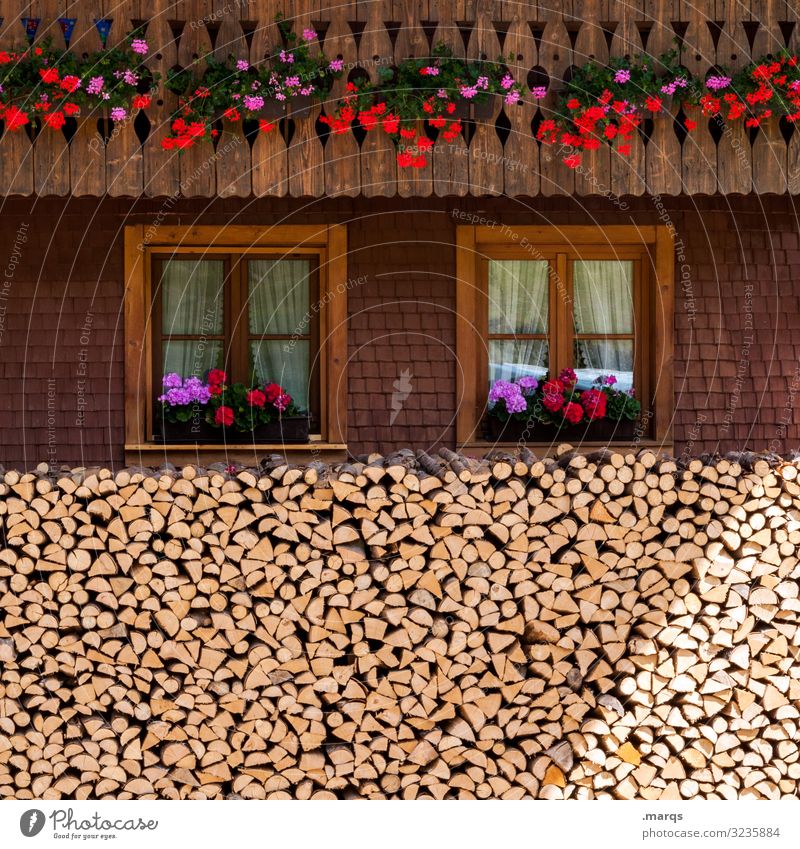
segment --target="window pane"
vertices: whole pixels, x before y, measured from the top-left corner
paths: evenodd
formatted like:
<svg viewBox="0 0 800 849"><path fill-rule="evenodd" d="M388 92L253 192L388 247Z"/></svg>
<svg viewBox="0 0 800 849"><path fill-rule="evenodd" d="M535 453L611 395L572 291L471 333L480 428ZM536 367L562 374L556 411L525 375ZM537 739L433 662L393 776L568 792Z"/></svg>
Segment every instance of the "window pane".
<svg viewBox="0 0 800 849"><path fill-rule="evenodd" d="M633 261L603 260L574 261L573 270L575 333L580 334L633 334Z"/></svg>
<svg viewBox="0 0 800 849"><path fill-rule="evenodd" d="M223 368L223 345L221 341L200 339L196 340L174 340L164 339L162 345L164 374L175 372L184 378L194 376L202 379L210 368Z"/></svg>
<svg viewBox="0 0 800 849"><path fill-rule="evenodd" d="M219 260L170 260L164 264L162 278L162 332L163 336L176 335L221 335L223 331L224 287L224 263Z"/></svg>
<svg viewBox="0 0 800 849"><path fill-rule="evenodd" d="M249 330L251 335L308 335L311 318L309 311L309 294L312 269L311 261L303 259L284 260L256 260L248 262L249 292L248 310L249 314Z"/></svg>
<svg viewBox="0 0 800 849"><path fill-rule="evenodd" d="M549 290L548 276L549 264L546 260L490 260L488 266L489 334L523 334L546 333L548 322Z"/></svg>
<svg viewBox="0 0 800 849"><path fill-rule="evenodd" d="M578 377L578 388L587 389L598 376L613 374L617 379L616 388L622 390L630 389L633 385L634 345L632 340L576 340L574 346L575 370Z"/></svg>
<svg viewBox="0 0 800 849"><path fill-rule="evenodd" d="M309 342L301 340L261 340L250 342L251 366L253 374L253 383L263 384L273 382L279 384L287 390L300 409L308 409L309 397ZM292 349L286 352L287 347Z"/></svg>
<svg viewBox="0 0 800 849"><path fill-rule="evenodd" d="M490 340L489 345L489 377L490 385L499 379L512 381L524 376L532 376L540 379L547 371L549 359L548 354L548 342L544 340Z"/></svg>

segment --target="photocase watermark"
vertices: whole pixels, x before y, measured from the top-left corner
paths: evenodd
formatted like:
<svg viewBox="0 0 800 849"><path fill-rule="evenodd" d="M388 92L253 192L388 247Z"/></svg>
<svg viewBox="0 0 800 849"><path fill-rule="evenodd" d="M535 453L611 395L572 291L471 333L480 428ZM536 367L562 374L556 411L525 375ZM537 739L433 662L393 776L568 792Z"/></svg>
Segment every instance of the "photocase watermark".
<svg viewBox="0 0 800 849"><path fill-rule="evenodd" d="M744 289L744 319L741 334L742 343L733 388L726 406L726 411L720 429L720 434L726 434L733 420L734 414L739 404L745 378L750 369L750 349L754 342L753 295L754 288L752 283L746 283Z"/></svg>
<svg viewBox="0 0 800 849"><path fill-rule="evenodd" d="M118 833L141 831L152 832L158 828L160 821L152 819L146 820L141 817L122 817L111 819L96 812L89 816L80 818L76 817L74 808L57 808L47 815L40 809L28 809L20 817L19 826L21 834L27 837L34 837L41 833L49 820L53 838L58 839L84 840L89 839L114 839Z"/></svg>
<svg viewBox="0 0 800 849"><path fill-rule="evenodd" d="M390 416L389 425L392 426L403 409L405 401L409 398L413 391L413 386L412 381L413 375L410 369L403 369L398 377L392 384L393 390L390 403L392 412Z"/></svg>
<svg viewBox="0 0 800 849"><path fill-rule="evenodd" d="M2 282L0 282L0 344L2 344L6 329L6 317L8 302L11 292L13 279L22 254L22 246L28 240L27 231L30 225L23 220L19 226L16 232L12 250L5 267Z"/></svg>
<svg viewBox="0 0 800 849"><path fill-rule="evenodd" d="M581 161L572 169L576 177L580 177L594 189L594 193L607 199L621 210L626 212L629 208L629 204L622 199L599 179L592 168L587 166ZM563 159L579 153L579 149L572 145L562 143L558 149L553 151L548 147L544 146L542 150L542 158L548 163L555 155Z"/></svg>
<svg viewBox="0 0 800 849"><path fill-rule="evenodd" d="M693 426L686 434L687 440L678 461L685 463L693 459L692 451L695 444L701 435L701 425L707 421L707 416L703 413L698 413Z"/></svg>
<svg viewBox="0 0 800 849"><path fill-rule="evenodd" d="M56 458L57 448L56 425L56 409L57 387L55 378L48 378L47 385L47 417L46 421L47 427L47 463L52 472L57 468Z"/></svg>
<svg viewBox="0 0 800 849"><path fill-rule="evenodd" d="M355 278L349 278L345 282L341 282L326 292L323 297L314 302L298 323L287 341L282 347L283 353L293 353L298 341L305 341L306 332L314 316L336 296L366 283L368 279L368 275L361 275Z"/></svg>
<svg viewBox="0 0 800 849"><path fill-rule="evenodd" d="M684 299L684 310L687 314L687 319L690 324L695 323L697 314L691 268L687 260L685 244L682 237L678 235L677 230L668 211L665 207L660 195L653 195L651 199L660 221L667 227L670 234L673 239L675 256L680 272L680 284Z"/></svg>
<svg viewBox="0 0 800 849"><path fill-rule="evenodd" d="M94 315L91 311L87 311L80 331L79 343L81 347L78 353L78 363L76 373L77 380L76 385L76 401L77 413L74 426L84 427L87 403L86 397L88 385L89 346L93 327Z"/></svg>

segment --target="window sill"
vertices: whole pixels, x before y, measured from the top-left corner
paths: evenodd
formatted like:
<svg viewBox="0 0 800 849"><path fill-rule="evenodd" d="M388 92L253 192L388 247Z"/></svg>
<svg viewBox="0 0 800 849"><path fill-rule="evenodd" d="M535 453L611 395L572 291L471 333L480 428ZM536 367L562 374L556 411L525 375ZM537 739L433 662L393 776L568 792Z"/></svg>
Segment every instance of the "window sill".
<svg viewBox="0 0 800 849"><path fill-rule="evenodd" d="M612 451L637 451L645 449L649 449L658 454L673 455L673 440L641 439L637 441L625 440L616 442L607 440L597 441L584 441L572 447L578 454L589 454L603 448L607 448ZM505 442L475 441L465 443L459 446L458 450L465 454L482 457L493 451L505 451L513 453L520 447L519 442ZM523 445L540 458L555 456L561 443L545 442L529 442Z"/></svg>
<svg viewBox="0 0 800 849"><path fill-rule="evenodd" d="M333 462L347 460L347 444L312 441L301 444L251 444L247 443L177 444L154 443L126 444L124 448L126 465L154 465L167 461L178 465L193 463L205 465L216 462L232 462L251 466L258 465L261 460L272 454L282 455L292 462L305 463L312 461Z"/></svg>

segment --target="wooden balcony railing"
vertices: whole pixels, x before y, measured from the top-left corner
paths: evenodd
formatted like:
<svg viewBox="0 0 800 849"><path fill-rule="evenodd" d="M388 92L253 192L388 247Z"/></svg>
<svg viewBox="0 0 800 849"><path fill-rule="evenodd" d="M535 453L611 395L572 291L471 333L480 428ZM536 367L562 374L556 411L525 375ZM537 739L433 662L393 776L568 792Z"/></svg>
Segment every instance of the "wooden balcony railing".
<svg viewBox="0 0 800 849"><path fill-rule="evenodd" d="M614 194L798 193L799 187L800 133L772 119L753 132L739 122L727 128L700 118L698 128L683 140L668 117L657 118L626 159L603 151L574 172L565 167L555 150L539 145L530 132L539 105L530 103L499 113L494 123L473 126L453 143L438 142L427 168L398 170L392 142L382 134L325 136L318 106L305 118L283 121L279 131L246 139L239 125L226 125L215 146L199 146L180 155L161 148L177 98L161 88L145 118L112 125L89 115L70 137L62 132L4 132L0 138L0 195L174 196L365 196ZM113 19L109 44L122 39L133 25L145 24L148 42L159 49L152 66L164 76L169 68L188 65L196 56L236 54L258 62L276 41L275 13L284 12L299 28L314 26L328 55L343 57L347 70L376 76L379 67L412 55L426 55L440 39L467 56L513 54L516 73L544 72L555 91L571 66L619 55L660 52L677 45L683 64L699 75L718 65L736 70L756 57L800 44L800 8L794 0L633 0L571 0L534 3L479 0L380 0L322 3L298 0L277 3L272 0L115 0L32 0L23 4L0 0L0 50L22 45L25 35L22 17L40 18L37 36L64 45L59 17L76 18L70 49L87 53L101 47L94 19ZM338 80L333 95L341 95L346 80ZM552 94L540 106L552 106Z"/></svg>

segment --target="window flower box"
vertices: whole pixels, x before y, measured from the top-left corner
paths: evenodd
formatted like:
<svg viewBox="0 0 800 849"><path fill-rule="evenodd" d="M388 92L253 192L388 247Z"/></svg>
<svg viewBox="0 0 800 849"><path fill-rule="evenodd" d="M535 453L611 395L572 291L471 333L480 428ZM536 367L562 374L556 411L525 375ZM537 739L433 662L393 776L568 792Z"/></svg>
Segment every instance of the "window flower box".
<svg viewBox="0 0 800 849"><path fill-rule="evenodd" d="M633 396L633 389L624 392L614 388L617 380L614 375L599 376L588 389L580 389L575 372L571 369L564 369L555 380L546 375L542 381L527 376L514 381L497 380L489 392L489 431L493 439L499 442L523 441L528 442L546 442L623 441L633 439L636 420L640 417L641 405Z"/></svg>

